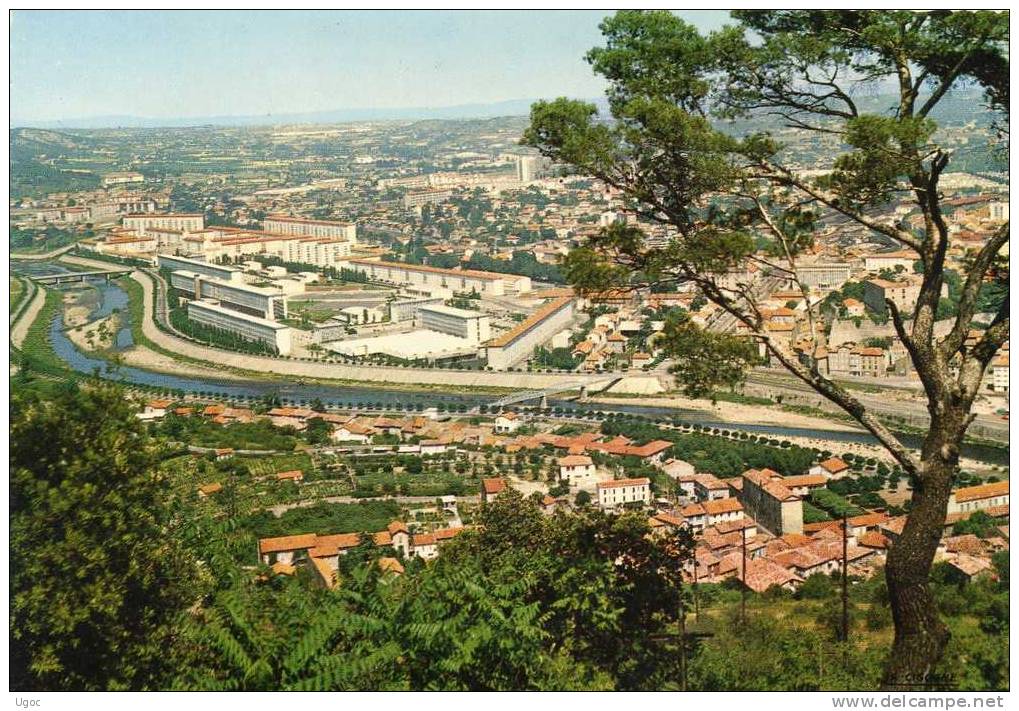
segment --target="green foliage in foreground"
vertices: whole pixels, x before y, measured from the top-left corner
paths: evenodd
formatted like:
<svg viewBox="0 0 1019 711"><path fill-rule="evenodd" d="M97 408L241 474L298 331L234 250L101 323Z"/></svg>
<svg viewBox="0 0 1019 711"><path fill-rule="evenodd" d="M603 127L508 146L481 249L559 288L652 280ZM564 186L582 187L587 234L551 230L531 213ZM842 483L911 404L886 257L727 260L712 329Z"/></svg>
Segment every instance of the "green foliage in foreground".
<svg viewBox="0 0 1019 711"><path fill-rule="evenodd" d="M325 534L380 531L400 516L400 506L394 501L367 501L354 504L332 503L321 502L312 506L291 509L278 518L265 511L247 518L240 523L244 528L249 529L259 538L289 535L297 533L313 533Z"/></svg>
<svg viewBox="0 0 1019 711"><path fill-rule="evenodd" d="M224 425L219 425L201 417L191 416L179 416L169 412L154 428L155 432L177 441L183 441L195 446L215 448L232 448L238 450L267 450L292 451L299 440L293 428L284 428L276 427L268 420L257 420L253 422L234 422Z"/></svg>
<svg viewBox="0 0 1019 711"><path fill-rule="evenodd" d="M187 580L186 555L178 549L173 520L165 506L166 483L157 476L152 446L131 407L116 387L95 385L84 391L70 388L54 400L43 401L31 396L16 395L11 403L11 687L16 689L63 690L104 690L156 688L170 671L164 648L173 642L175 619L188 602L182 582Z"/></svg>

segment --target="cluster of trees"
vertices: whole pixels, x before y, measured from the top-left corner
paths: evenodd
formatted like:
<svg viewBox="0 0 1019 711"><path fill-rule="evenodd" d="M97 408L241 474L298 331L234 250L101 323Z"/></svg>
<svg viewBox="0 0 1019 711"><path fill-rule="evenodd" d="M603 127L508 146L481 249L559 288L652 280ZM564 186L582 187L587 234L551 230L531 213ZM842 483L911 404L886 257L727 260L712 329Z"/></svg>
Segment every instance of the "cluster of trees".
<svg viewBox="0 0 1019 711"><path fill-rule="evenodd" d="M537 347L534 352L531 362L538 366L562 370L574 370L580 364L581 359L573 355L572 349L563 347L555 348Z"/></svg>
<svg viewBox="0 0 1019 711"><path fill-rule="evenodd" d="M367 501L353 504L340 504L320 502L315 505L290 509L278 517L267 511L263 510L245 517L239 524L258 538L282 536L311 532L322 534L382 531L392 521L400 518L400 506L394 501Z"/></svg>
<svg viewBox="0 0 1019 711"><path fill-rule="evenodd" d="M557 265L539 263L532 252L514 251L511 260L496 259L480 253L475 252L465 266L471 269L526 276L536 280L557 283L565 283L565 278Z"/></svg>
<svg viewBox="0 0 1019 711"><path fill-rule="evenodd" d="M674 443L668 455L687 461L695 466L697 470L711 472L723 478L737 476L749 468L768 468L785 475L798 475L804 473L813 463L816 455L810 450L796 446L786 447L774 447L753 442L732 440L695 433L687 434L671 430L662 429L650 423L620 417L608 419L601 424L602 433L609 436L622 435L639 442L647 442L657 438Z"/></svg>
<svg viewBox="0 0 1019 711"><path fill-rule="evenodd" d="M42 229L24 229L11 226L9 231L11 251L20 252L46 252L75 243L79 238L92 236L91 228L80 233L72 229L59 228L54 226L48 226Z"/></svg>
<svg viewBox="0 0 1019 711"><path fill-rule="evenodd" d="M252 422L236 422L224 425L216 424L200 416L180 416L170 412L151 426L154 433L172 440L186 442L197 446L215 448L230 448L244 450L267 450L292 451L299 441L293 428L276 428L269 420L263 419Z"/></svg>

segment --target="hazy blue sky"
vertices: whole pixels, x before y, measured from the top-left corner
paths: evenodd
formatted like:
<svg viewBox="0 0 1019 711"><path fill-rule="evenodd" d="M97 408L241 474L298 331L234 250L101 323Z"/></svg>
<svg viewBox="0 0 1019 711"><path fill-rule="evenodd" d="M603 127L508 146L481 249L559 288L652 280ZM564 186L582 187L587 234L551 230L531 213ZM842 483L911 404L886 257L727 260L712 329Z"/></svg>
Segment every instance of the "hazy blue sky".
<svg viewBox="0 0 1019 711"><path fill-rule="evenodd" d="M602 94L602 85L583 60L584 52L601 41L597 24L609 11L565 11L411 11L213 12L191 11L15 11L11 21L11 113L15 123L111 115L129 115L162 118L195 116L273 114L355 108L437 107L558 96L591 97ZM714 29L727 20L726 11L692 11L678 14L705 29Z"/></svg>

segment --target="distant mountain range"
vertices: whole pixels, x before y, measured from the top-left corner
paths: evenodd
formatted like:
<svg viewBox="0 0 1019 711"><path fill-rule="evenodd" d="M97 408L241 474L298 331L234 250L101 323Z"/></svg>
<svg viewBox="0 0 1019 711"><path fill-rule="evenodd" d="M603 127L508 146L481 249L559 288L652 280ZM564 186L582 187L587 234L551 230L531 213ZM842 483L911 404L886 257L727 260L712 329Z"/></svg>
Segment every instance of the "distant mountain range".
<svg viewBox="0 0 1019 711"><path fill-rule="evenodd" d="M173 128L199 126L245 126L301 124L325 124L364 121L401 120L455 120L529 115L531 105L538 99L517 99L491 103L477 103L443 107L369 108L355 108L299 113L257 115L154 118L125 115L115 115L42 121L12 121L13 128L68 129L133 128ZM604 107L604 98L588 99Z"/></svg>

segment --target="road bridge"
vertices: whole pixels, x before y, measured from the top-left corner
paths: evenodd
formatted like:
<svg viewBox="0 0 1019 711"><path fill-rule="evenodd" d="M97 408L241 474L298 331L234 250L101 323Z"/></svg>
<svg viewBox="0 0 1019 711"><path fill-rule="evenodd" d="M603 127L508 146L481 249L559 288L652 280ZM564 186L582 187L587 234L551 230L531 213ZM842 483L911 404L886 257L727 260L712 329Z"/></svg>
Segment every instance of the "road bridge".
<svg viewBox="0 0 1019 711"><path fill-rule="evenodd" d="M522 391L505 396L489 404L490 408L500 409L510 405L538 399L541 408L547 408L548 396L579 390L578 403L586 400L591 389L596 389L600 392L610 388L623 378L615 377L602 382L592 383L585 381L570 382L544 389Z"/></svg>
<svg viewBox="0 0 1019 711"><path fill-rule="evenodd" d="M29 278L38 283L45 284L52 284L71 283L76 281L82 282L89 278L103 277L108 281L113 278L124 276L131 273L132 269L123 269L119 270L103 270L72 272L66 272L38 275L30 275Z"/></svg>

